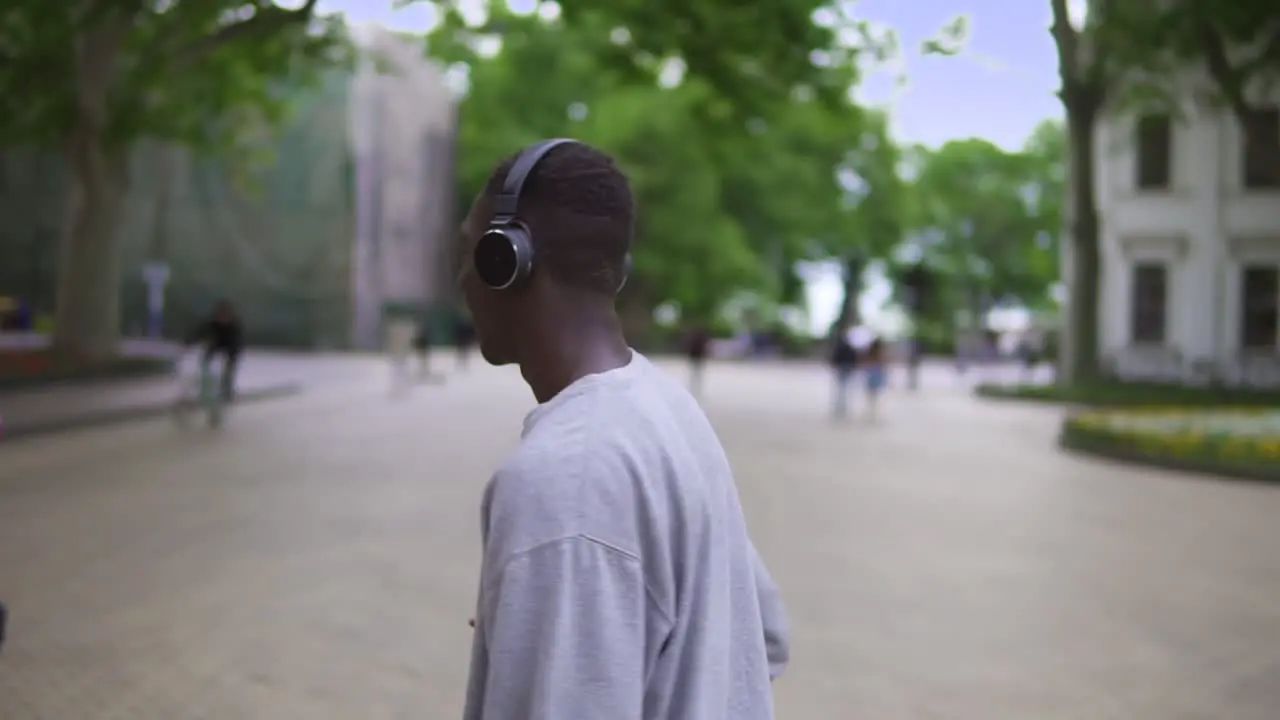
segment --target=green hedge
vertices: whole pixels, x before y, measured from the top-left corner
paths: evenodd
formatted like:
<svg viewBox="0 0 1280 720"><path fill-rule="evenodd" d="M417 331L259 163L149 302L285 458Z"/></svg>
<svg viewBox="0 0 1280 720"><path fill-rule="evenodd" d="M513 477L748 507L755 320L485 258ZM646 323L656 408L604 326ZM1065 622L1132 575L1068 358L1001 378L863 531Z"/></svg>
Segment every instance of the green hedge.
<svg viewBox="0 0 1280 720"><path fill-rule="evenodd" d="M1247 410L1198 412L1179 412L1167 410L1137 411L1088 411L1071 416L1064 423L1060 437L1060 445L1067 449L1117 460L1174 469L1271 482L1280 482L1280 414ZM1239 423L1239 430L1231 429L1231 423Z"/></svg>
<svg viewBox="0 0 1280 720"><path fill-rule="evenodd" d="M975 391L981 398L1074 404L1101 407L1280 407L1280 391L1270 390L1211 387L1192 387L1171 384L1108 381L1087 384L1067 385L1045 384L980 384Z"/></svg>

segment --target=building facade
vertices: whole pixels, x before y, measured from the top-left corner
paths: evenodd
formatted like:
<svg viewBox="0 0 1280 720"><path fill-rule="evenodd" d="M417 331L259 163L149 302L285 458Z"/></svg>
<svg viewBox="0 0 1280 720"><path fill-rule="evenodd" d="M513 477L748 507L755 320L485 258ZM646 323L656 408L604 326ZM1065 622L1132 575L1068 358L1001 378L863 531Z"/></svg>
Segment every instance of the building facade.
<svg viewBox="0 0 1280 720"><path fill-rule="evenodd" d="M1162 113L1129 115L1107 119L1097 130L1097 190L1101 224L1102 265L1099 340L1104 366L1121 378L1239 386L1280 386L1280 161L1280 94L1259 105L1258 125L1267 130L1249 139L1231 111L1195 104L1177 117Z"/></svg>
<svg viewBox="0 0 1280 720"><path fill-rule="evenodd" d="M368 59L358 70L351 87L350 124L355 173L355 228L351 270L351 342L355 347L372 348L382 345L388 308L405 308L440 327L454 296L455 254L458 219L454 217L454 151L456 131L456 102L438 65L424 57L421 37L406 37L380 27L358 28L356 36Z"/></svg>

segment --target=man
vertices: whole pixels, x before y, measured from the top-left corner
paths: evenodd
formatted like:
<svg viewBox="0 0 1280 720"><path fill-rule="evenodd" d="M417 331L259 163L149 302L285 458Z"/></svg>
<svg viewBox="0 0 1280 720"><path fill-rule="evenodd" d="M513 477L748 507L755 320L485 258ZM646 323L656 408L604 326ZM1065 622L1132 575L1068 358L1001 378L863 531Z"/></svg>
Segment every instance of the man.
<svg viewBox="0 0 1280 720"><path fill-rule="evenodd" d="M473 319L481 355L493 365L517 364L539 404L525 419L521 444L493 475L482 500L483 553L465 717L469 720L595 720L613 718L692 720L773 718L771 682L787 661L786 622L777 591L751 543L729 465L714 431L688 391L627 346L614 306L614 296L624 281L635 207L627 179L608 156L587 145L568 143L556 146L535 163L518 193L503 192L514 158L498 166L462 226L468 248L458 280ZM524 282L498 287L483 265L495 209L510 202L533 251Z"/></svg>
<svg viewBox="0 0 1280 720"><path fill-rule="evenodd" d="M470 352L475 339L475 330L469 318L464 314L460 312L456 314L454 325L454 336L457 355L457 365L460 370L465 369L468 363Z"/></svg>
<svg viewBox="0 0 1280 720"><path fill-rule="evenodd" d="M223 355L224 363L222 378L222 391L224 399L228 401L233 399L235 390L234 379L244 342L242 325L230 302L226 300L220 300L216 305L210 318L200 324L188 339L188 344L202 343L204 347L202 362L207 365L219 354Z"/></svg>
<svg viewBox="0 0 1280 720"><path fill-rule="evenodd" d="M834 375L832 415L837 420L844 419L848 413L848 400L853 378L857 369L860 354L853 342L853 326L835 334L833 341L831 359Z"/></svg>
<svg viewBox="0 0 1280 720"><path fill-rule="evenodd" d="M417 356L417 367L419 377L424 380L430 379L431 375L430 368L430 354L432 341L431 332L431 320L429 314L424 313L418 322L413 339L413 348Z"/></svg>
<svg viewBox="0 0 1280 720"><path fill-rule="evenodd" d="M709 352L711 340L711 334L704 326L699 324L692 328L687 341L687 354L690 364L690 378L689 385L691 393L697 398L701 396L702 384L706 361Z"/></svg>

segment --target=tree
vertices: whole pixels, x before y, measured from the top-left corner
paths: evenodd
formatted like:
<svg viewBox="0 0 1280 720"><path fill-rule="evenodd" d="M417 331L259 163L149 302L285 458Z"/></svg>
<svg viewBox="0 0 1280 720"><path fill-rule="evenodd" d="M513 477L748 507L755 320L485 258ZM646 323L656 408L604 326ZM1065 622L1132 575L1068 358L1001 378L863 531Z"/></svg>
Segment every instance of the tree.
<svg viewBox="0 0 1280 720"><path fill-rule="evenodd" d="M830 4L824 0L764 0L747 4L715 0L676 1L621 0L611 3L565 0L557 4L559 15L569 27L587 31L594 62L619 74L625 81L655 81L669 60L678 60L689 76L697 78L729 102L698 109L699 114L731 115L740 120L768 115L786 106L798 88L835 107L845 103L855 59L883 58L897 51L895 38L852 13L850 4ZM485 2L486 19L476 31L504 35L515 21L501 0ZM457 2L434 0L407 0L433 3L442 13L442 25L453 30L468 25ZM963 21L948 24L930 46L931 51L944 52L962 40L967 28Z"/></svg>
<svg viewBox="0 0 1280 720"><path fill-rule="evenodd" d="M862 276L870 260L887 259L901 241L908 204L906 188L899 172L901 153L889 135L887 115L877 112L866 112L860 135L852 141L836 171L839 184L844 192L840 207L845 217L834 220L834 227L840 228L839 234L827 236L822 249L831 255L844 259L843 297L838 313L829 330L832 337L851 322L857 320L857 303L860 295Z"/></svg>
<svg viewBox="0 0 1280 720"><path fill-rule="evenodd" d="M657 304L676 303L687 321L709 321L733 294L747 288L777 296L796 287L790 269L795 259L827 257L865 241L867 229L892 203L858 205L853 199L866 189L842 185L837 178L845 170L895 182L893 149L883 132L885 123L848 102L827 103L812 93L797 91L783 106L743 120L732 108L734 101L693 73L663 83L611 58L617 38L612 19L588 14L573 21L522 16L494 8L482 24L469 26L458 13L449 17L427 37L429 53L454 69L467 68L468 86L460 111L459 195L466 204L481 188L495 162L516 148L541 137L571 134L612 152L631 176L640 208L633 275L621 300L632 334L648 325ZM849 64L813 69L853 78ZM496 53L482 52L496 43L495 28L501 28L501 46Z"/></svg>
<svg viewBox="0 0 1280 720"><path fill-rule="evenodd" d="M975 320L983 314L989 301L1011 301L1030 306L1044 305L1057 278L1056 237L1060 222L1056 197L1063 191L1060 164L1061 131L1052 124L1042 125L1028 142L1028 152L1007 152L982 139L951 141L936 150L919 149L917 175L910 188L915 206L909 233L915 240L915 251L933 283L928 312L932 321L947 324L951 319L937 314L953 308L965 308ZM921 269L913 266L917 279Z"/></svg>
<svg viewBox="0 0 1280 720"><path fill-rule="evenodd" d="M0 142L36 144L58 150L65 159L70 180L66 222L61 240L53 344L55 351L95 359L115 353L119 337L121 273L118 236L128 184L130 150L140 138L175 142L210 151L232 147L248 126L276 121L288 104L286 87L315 77L322 61L336 60L343 45L340 24L314 18L314 0L290 11L267 0L80 0L64 3L41 0L10 0L0 12Z"/></svg>
<svg viewBox="0 0 1280 720"><path fill-rule="evenodd" d="M1019 297L1032 308L1056 304L1056 299L1050 296L1062 279L1060 263L1063 220L1063 206L1067 184L1067 144L1064 124L1058 120L1045 120L1034 129L1021 150L1026 159L1030 173L1027 187L1034 202L1030 210L1035 219L1036 235L1033 252L1027 258L1027 271L1039 282L1035 295Z"/></svg>

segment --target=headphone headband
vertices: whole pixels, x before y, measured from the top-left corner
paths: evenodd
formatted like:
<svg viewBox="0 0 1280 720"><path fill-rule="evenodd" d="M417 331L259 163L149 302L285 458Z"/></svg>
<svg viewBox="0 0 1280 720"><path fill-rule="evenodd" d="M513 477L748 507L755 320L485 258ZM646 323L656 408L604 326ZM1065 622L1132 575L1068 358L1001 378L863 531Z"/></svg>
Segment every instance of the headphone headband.
<svg viewBox="0 0 1280 720"><path fill-rule="evenodd" d="M528 228L517 219L518 203L525 183L537 164L552 150L562 145L580 142L567 137L540 141L523 149L512 164L503 181L502 188L493 201L493 215L489 223L489 229L479 237L473 250L473 265L480 280L493 290L504 290L526 281L531 272L535 255ZM631 258L628 252L623 259L622 277L618 289L625 283L631 267Z"/></svg>
<svg viewBox="0 0 1280 720"><path fill-rule="evenodd" d="M541 159L554 148L578 141L566 138L557 138L538 142L522 151L505 177L501 191L494 200L494 223L507 222L515 218L520 194L528 177Z"/></svg>

